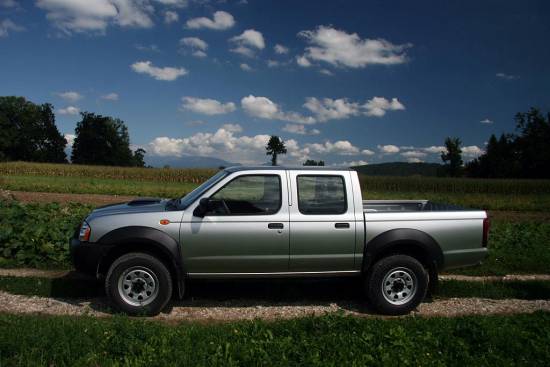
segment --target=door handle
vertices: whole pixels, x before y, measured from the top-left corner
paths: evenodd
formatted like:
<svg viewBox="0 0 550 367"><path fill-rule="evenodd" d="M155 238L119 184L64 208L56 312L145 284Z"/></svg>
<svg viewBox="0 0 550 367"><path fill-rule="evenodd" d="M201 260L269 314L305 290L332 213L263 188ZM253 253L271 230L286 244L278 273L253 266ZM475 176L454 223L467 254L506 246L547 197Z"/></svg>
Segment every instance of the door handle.
<svg viewBox="0 0 550 367"><path fill-rule="evenodd" d="M283 229L284 227L283 223L269 223L268 226L269 229Z"/></svg>
<svg viewBox="0 0 550 367"><path fill-rule="evenodd" d="M339 229L344 228L350 228L350 224L348 223L335 223L335 228Z"/></svg>

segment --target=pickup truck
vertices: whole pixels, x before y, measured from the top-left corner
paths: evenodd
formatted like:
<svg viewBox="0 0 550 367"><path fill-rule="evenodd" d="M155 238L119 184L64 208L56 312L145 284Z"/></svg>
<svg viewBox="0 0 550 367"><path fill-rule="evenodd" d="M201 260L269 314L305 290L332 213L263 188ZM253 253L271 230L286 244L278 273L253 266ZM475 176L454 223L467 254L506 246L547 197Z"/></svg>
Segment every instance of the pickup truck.
<svg viewBox="0 0 550 367"><path fill-rule="evenodd" d="M433 203L428 201L363 200L358 174L350 169L263 166L259 167L232 167L220 171L187 195L172 200L147 198L97 208L87 216L70 241L70 251L76 270L104 279L106 294L115 308L130 315L156 315L165 307L172 296L183 297L187 279L206 279L353 276L362 277L369 305L378 312L391 315L405 314L416 308L436 282L441 270L478 264L486 256L489 224L486 212Z"/></svg>

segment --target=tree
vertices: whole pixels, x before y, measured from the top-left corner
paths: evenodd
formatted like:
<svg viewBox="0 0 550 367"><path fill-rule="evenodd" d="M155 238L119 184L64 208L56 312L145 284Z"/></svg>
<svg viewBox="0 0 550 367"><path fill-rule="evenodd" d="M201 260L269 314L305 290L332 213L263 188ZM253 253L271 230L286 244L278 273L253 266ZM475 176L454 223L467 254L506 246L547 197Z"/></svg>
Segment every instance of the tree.
<svg viewBox="0 0 550 367"><path fill-rule="evenodd" d="M446 170L448 175L454 177L458 177L461 173L463 162L461 154L462 154L461 146L462 142L459 138L455 138L447 137L445 141L446 152L441 153L441 158L446 166Z"/></svg>
<svg viewBox="0 0 550 367"><path fill-rule="evenodd" d="M135 150L133 154L134 160L134 166L139 167L145 167L145 164L144 157L146 153L146 152L143 148L139 148Z"/></svg>
<svg viewBox="0 0 550 367"><path fill-rule="evenodd" d="M283 141L277 136L271 136L266 146L266 155L271 155L272 157L271 162L273 167L277 165L277 156L280 154L286 154L287 150Z"/></svg>
<svg viewBox="0 0 550 367"><path fill-rule="evenodd" d="M322 160L317 161L309 159L303 163L303 166L325 166L325 162Z"/></svg>
<svg viewBox="0 0 550 367"><path fill-rule="evenodd" d="M81 113L82 119L77 124L71 159L72 163L79 164L103 165L120 166L132 166L136 165L136 158L130 149L130 142L127 128L122 120L87 112ZM142 150L136 154L142 158L145 151Z"/></svg>
<svg viewBox="0 0 550 367"><path fill-rule="evenodd" d="M55 118L52 105L47 103L40 105L35 104L22 97L8 96L10 97L0 97L0 159L63 163L67 161L64 149L67 143L65 138L58 130L55 124Z"/></svg>

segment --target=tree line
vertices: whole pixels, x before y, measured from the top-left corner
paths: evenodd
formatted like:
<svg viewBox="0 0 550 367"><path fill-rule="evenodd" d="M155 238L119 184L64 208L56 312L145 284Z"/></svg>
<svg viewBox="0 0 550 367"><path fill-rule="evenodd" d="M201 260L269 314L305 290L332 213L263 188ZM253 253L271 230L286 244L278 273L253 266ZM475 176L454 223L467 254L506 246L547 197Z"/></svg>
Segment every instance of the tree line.
<svg viewBox="0 0 550 367"><path fill-rule="evenodd" d="M459 138L448 137L445 141L446 152L441 153L441 157L444 163L445 174L452 177L463 176L481 178L550 178L550 113L544 115L538 108L532 108L527 112L515 114L516 131L512 133L505 133L498 138L493 134L489 137L484 154L464 165L461 154L461 142Z"/></svg>
<svg viewBox="0 0 550 367"><path fill-rule="evenodd" d="M0 160L16 160L36 162L68 163L66 152L67 141L57 128L52 105L48 103L36 104L22 97L8 96L0 98ZM132 166L145 167L144 156L146 150L139 148L132 152L130 145L130 140L128 130L123 121L119 119L87 112L80 113L81 120L77 122L71 156L71 162L78 164L101 165Z"/></svg>

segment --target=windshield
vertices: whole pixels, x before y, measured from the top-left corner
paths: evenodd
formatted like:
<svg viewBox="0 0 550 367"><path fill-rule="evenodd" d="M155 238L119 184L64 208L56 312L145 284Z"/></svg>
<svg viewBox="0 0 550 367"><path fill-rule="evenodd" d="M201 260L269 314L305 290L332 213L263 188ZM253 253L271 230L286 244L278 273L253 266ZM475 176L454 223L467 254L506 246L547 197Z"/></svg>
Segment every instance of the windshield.
<svg viewBox="0 0 550 367"><path fill-rule="evenodd" d="M216 183L225 177L228 173L224 170L222 170L210 178L202 184L186 195L180 199L180 208L185 209L192 203L207 190Z"/></svg>

